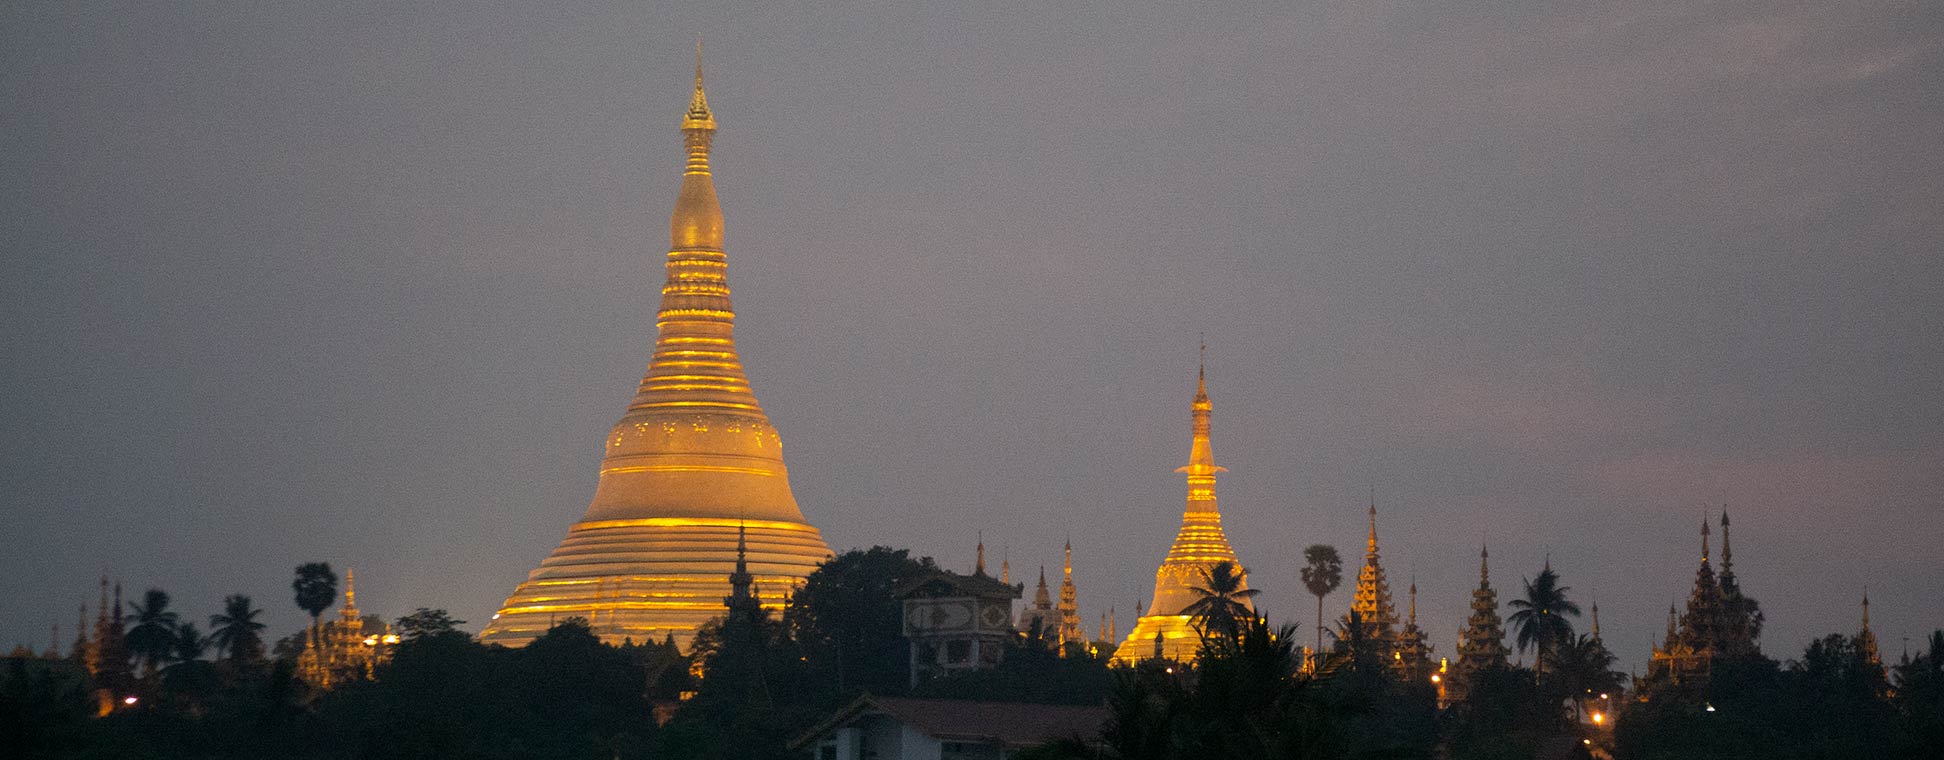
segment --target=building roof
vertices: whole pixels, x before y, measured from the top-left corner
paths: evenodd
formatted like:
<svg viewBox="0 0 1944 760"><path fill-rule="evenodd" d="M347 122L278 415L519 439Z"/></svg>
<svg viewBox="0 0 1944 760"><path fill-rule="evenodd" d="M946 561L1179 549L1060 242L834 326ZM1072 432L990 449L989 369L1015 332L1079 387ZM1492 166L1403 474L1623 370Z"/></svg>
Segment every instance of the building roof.
<svg viewBox="0 0 1944 760"><path fill-rule="evenodd" d="M964 575L944 570L935 570L903 583L892 591L893 596L900 599L914 596L935 597L961 595L981 597L1015 599L1021 597L1021 588L1001 582L983 574Z"/></svg>
<svg viewBox="0 0 1944 760"><path fill-rule="evenodd" d="M1077 737L1090 742L1097 739L1109 715L1104 706L1053 705L873 696L866 694L797 738L791 748L800 748L861 715L872 713L888 715L936 739L951 741L997 743L1009 748L1026 748L1061 738Z"/></svg>

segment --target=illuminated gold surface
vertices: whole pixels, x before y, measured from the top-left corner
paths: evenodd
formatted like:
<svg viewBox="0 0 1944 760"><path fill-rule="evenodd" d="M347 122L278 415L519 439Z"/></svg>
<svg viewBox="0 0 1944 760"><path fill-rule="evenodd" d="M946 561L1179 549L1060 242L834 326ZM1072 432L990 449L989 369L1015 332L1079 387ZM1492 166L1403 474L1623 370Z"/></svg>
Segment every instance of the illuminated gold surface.
<svg viewBox="0 0 1944 760"><path fill-rule="evenodd" d="M1200 646L1199 633L1194 629L1192 617L1185 615L1146 615L1139 619L1134 629L1116 651L1112 662L1124 664L1133 664L1154 656L1154 641L1157 631L1163 637L1162 656L1167 659L1183 662L1193 662Z"/></svg>
<svg viewBox="0 0 1944 760"><path fill-rule="evenodd" d="M597 488L586 513L549 557L513 593L481 634L481 641L519 647L566 617L584 617L605 642L659 640L671 635L685 647L699 625L722 614L736 555L738 525L747 526L749 569L762 607L779 610L787 594L831 554L816 528L806 523L790 489L779 438L752 392L735 347L721 213L712 178L710 151L716 123L703 90L698 51L695 91L681 122L686 154L681 186L670 220L670 242L653 354L628 410L607 435Z"/></svg>
<svg viewBox="0 0 1944 760"><path fill-rule="evenodd" d="M1164 657L1191 662L1200 644L1189 617L1179 614L1200 597L1193 589L1207 584L1205 573L1221 562L1240 563L1223 532L1215 487L1216 474L1227 470L1214 464L1211 443L1212 404L1206 390L1205 373L1198 373L1198 388L1192 404L1192 438L1190 464L1175 470L1186 475L1188 490L1182 525L1166 558L1157 571L1154 595L1146 616L1141 617L1113 657L1115 663L1132 664L1154 656L1153 637L1159 631L1164 637ZM1247 589L1246 578L1241 587Z"/></svg>

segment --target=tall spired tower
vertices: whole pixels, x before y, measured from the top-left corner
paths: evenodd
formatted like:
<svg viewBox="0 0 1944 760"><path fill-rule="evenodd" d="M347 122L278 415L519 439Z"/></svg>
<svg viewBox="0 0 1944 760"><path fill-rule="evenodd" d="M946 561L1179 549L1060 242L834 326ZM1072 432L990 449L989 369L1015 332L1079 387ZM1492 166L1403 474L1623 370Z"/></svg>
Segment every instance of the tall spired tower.
<svg viewBox="0 0 1944 760"><path fill-rule="evenodd" d="M1199 598L1192 588L1207 585L1206 573L1223 561L1241 566L1223 531L1215 490L1216 473L1227 471L1213 462L1210 438L1212 404L1206 390L1205 371L1198 370L1198 388L1192 403L1192 444L1189 464L1175 470L1187 476L1187 500L1181 528L1165 560L1157 570L1154 594L1150 606L1115 652L1114 662L1133 664L1156 654L1158 636L1160 656L1179 661L1193 660L1201 642L1189 615L1180 614Z"/></svg>
<svg viewBox="0 0 1944 760"><path fill-rule="evenodd" d="M734 314L726 281L722 218L708 160L716 123L704 94L699 46L695 88L681 124L687 154L682 183L670 221L670 243L652 358L629 407L607 436L598 484L589 508L556 549L520 584L481 634L481 641L518 647L541 635L557 621L581 616L605 642L675 640L685 647L701 623L723 614L731 572L738 572L738 537L746 535L747 576L762 607L780 610L787 594L831 554L819 531L807 523L791 492L777 434L752 393L733 341Z"/></svg>

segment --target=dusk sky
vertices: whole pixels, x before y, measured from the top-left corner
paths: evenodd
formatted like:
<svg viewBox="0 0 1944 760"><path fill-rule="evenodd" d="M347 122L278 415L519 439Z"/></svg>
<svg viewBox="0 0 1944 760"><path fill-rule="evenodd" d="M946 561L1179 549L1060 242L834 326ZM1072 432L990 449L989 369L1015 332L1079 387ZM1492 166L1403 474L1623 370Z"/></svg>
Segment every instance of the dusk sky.
<svg viewBox="0 0 1944 760"><path fill-rule="evenodd" d="M291 568L309 560L357 570L361 606L392 619L421 606L446 608L476 631L588 506L606 430L623 413L650 354L697 34L704 52L740 348L755 391L781 434L797 501L835 550L888 544L969 570L977 533L1028 582L1071 535L1084 622L1113 605L1125 632L1181 520L1198 336L1205 336L1221 501L1229 536L1272 618L1311 624L1315 603L1296 578L1304 545L1336 544L1348 566L1327 613L1347 610L1371 495L1399 607L1413 575L1435 655L1452 655L1486 541L1502 602L1549 556L1582 605L1595 601L1621 669L1638 668L1693 584L1702 517L1731 511L1737 576L1766 611L1765 653L1786 660L1817 635L1856 630L1865 587L1887 658L1944 621L1944 8L1934 2L1748 3L775 4L613 5L10 3L0 7L0 599L0 647L73 640L76 605L93 604L99 575L170 591L187 619L204 622L230 592L254 596L280 638L306 620L291 600Z"/></svg>

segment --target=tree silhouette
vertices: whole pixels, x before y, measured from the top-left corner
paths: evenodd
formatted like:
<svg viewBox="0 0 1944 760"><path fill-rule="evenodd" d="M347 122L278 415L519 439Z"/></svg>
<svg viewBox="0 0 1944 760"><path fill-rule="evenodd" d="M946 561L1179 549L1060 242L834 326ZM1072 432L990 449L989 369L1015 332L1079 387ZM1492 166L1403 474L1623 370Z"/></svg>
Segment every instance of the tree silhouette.
<svg viewBox="0 0 1944 760"><path fill-rule="evenodd" d="M1224 561L1203 571L1205 586L1190 587L1199 597L1181 613L1195 618L1205 635L1212 632L1232 638L1237 635L1239 621L1252 614L1246 601L1258 594L1259 590L1242 588L1247 574L1232 562Z"/></svg>
<svg viewBox="0 0 1944 760"><path fill-rule="evenodd" d="M183 622L175 629L171 646L172 650L169 656L178 662L190 662L200 659L207 650L210 643L209 639L203 636L192 622Z"/></svg>
<svg viewBox="0 0 1944 760"><path fill-rule="evenodd" d="M1316 651L1319 657L1322 651L1323 623L1323 600L1341 585L1343 563L1336 549L1332 546L1319 544L1310 546L1303 551L1307 566L1301 569L1301 579L1310 593L1317 597L1316 634L1317 638Z"/></svg>
<svg viewBox="0 0 1944 760"><path fill-rule="evenodd" d="M1507 620L1515 627L1518 649L1522 652L1536 645L1535 675L1541 674L1548 654L1557 644L1573 635L1573 628L1566 615L1578 616L1582 610L1565 595L1570 587L1558 585L1558 577L1548 564L1536 578L1524 581L1525 598L1511 600L1509 605L1516 610Z"/></svg>
<svg viewBox="0 0 1944 760"><path fill-rule="evenodd" d="M312 618L310 642L315 646L320 639L321 613L332 605L336 596L338 578L327 563L305 563L296 568L292 586L296 605L307 612Z"/></svg>
<svg viewBox="0 0 1944 760"><path fill-rule="evenodd" d="M1559 686L1574 702L1576 716L1584 712L1585 703L1599 694L1617 691L1621 685L1624 674L1611 670L1616 657L1598 640L1587 635L1569 636L1561 640L1550 658Z"/></svg>
<svg viewBox="0 0 1944 760"><path fill-rule="evenodd" d="M231 595L225 599L224 613L211 616L210 623L212 630L211 639L220 655L226 655L230 661L241 664L250 662L261 657L262 645L261 632L266 626L257 620L262 610L253 607L250 598L245 595Z"/></svg>
<svg viewBox="0 0 1944 760"><path fill-rule="evenodd" d="M169 658L174 647L175 632L174 627L178 618L176 613L167 609L170 601L169 595L160 589L150 589L145 594L141 602L129 602L136 623L128 632L125 640L129 649L143 664L144 673L152 676Z"/></svg>
<svg viewBox="0 0 1944 760"><path fill-rule="evenodd" d="M395 626L400 636L407 640L414 640L425 636L440 635L458 631L457 626L465 624L465 620L454 619L443 609L430 609L421 607L411 614L397 619Z"/></svg>

